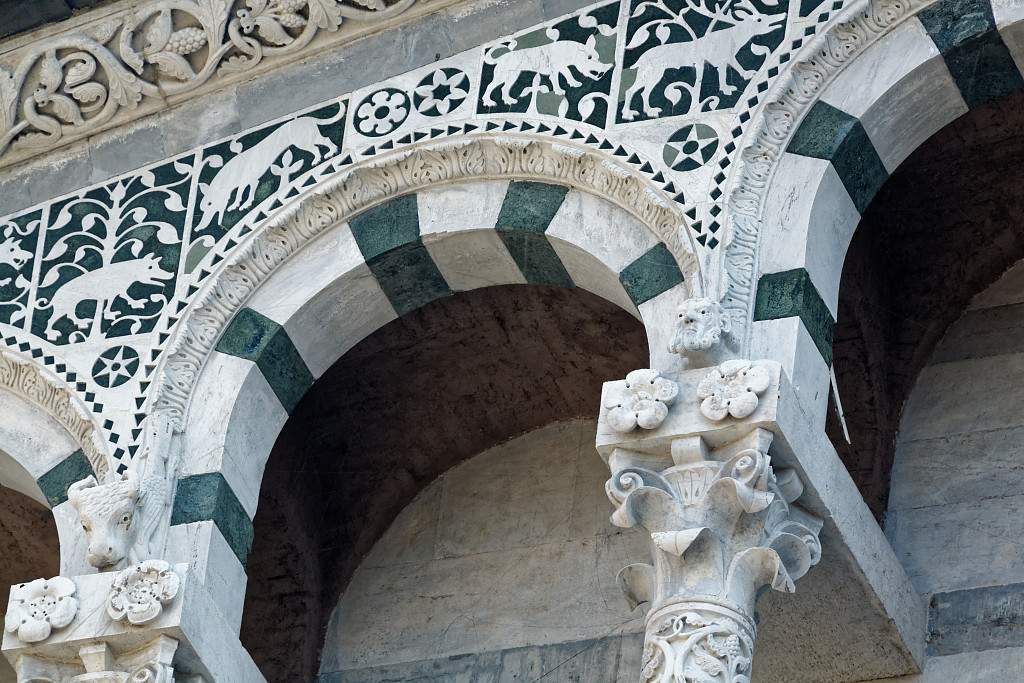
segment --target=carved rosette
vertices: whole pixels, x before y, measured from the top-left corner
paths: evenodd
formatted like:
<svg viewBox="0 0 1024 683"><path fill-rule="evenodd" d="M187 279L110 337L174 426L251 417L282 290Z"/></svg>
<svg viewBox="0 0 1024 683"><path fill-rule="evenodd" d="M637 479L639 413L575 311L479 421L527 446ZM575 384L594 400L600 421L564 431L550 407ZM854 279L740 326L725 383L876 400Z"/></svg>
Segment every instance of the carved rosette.
<svg viewBox="0 0 1024 683"><path fill-rule="evenodd" d="M115 621L126 621L134 625L142 625L153 621L162 613L164 605L174 600L180 588L181 580L168 563L161 560L148 560L120 572L115 576L107 602L107 614Z"/></svg>
<svg viewBox="0 0 1024 683"><path fill-rule="evenodd" d="M756 629L753 620L756 597L764 586L786 593L795 591L795 582L820 560L821 549L818 537L822 522L793 504L803 490L795 472L786 469L776 473L766 452L771 433L756 429L741 440L712 451L680 448L674 452L674 464L659 472L645 466L651 457L619 450L611 460L617 468L605 489L616 509L610 521L621 528L640 527L650 534L653 564L633 564L620 571L618 581L631 605L649 604L643 680L659 683L707 682L748 683Z"/></svg>
<svg viewBox="0 0 1024 683"><path fill-rule="evenodd" d="M41 642L49 638L53 629L60 629L70 624L77 614L79 601L74 597L77 585L70 579L60 576L49 579L38 579L27 583L15 585L11 588L5 622L5 630L10 633L16 633L19 639L25 643Z"/></svg>
<svg viewBox="0 0 1024 683"><path fill-rule="evenodd" d="M610 397L605 407L608 408L608 422L617 432L629 432L638 427L645 429L654 429L660 426L668 415L669 407L678 396L679 388L675 382L661 376L659 371L652 369L639 369L628 373L624 385L618 394Z"/></svg>
<svg viewBox="0 0 1024 683"><path fill-rule="evenodd" d="M720 421L730 417L741 419L750 416L757 408L760 395L766 391L770 384L770 374L764 366L748 360L737 359L728 361L711 370L698 385L697 396L702 401L700 407L702 414L711 421Z"/></svg>

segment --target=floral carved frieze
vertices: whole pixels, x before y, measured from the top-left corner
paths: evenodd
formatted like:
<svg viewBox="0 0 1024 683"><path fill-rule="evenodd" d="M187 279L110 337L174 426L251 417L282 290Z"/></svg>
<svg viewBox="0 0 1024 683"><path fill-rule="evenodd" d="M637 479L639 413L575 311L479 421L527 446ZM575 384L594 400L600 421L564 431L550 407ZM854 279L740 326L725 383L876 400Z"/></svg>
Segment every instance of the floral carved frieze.
<svg viewBox="0 0 1024 683"><path fill-rule="evenodd" d="M157 0L33 41L24 48L0 58L0 167L154 111L165 99L180 99L200 89L209 89L250 75L258 70L305 56L327 45L365 33L366 28L406 13L418 0ZM348 31L348 21L366 25Z"/></svg>
<svg viewBox="0 0 1024 683"><path fill-rule="evenodd" d="M64 427L81 448L98 476L105 476L108 470L108 457L105 451L105 445L87 409L69 388L55 376L47 372L36 362L7 350L0 350L0 388L10 391L43 410Z"/></svg>

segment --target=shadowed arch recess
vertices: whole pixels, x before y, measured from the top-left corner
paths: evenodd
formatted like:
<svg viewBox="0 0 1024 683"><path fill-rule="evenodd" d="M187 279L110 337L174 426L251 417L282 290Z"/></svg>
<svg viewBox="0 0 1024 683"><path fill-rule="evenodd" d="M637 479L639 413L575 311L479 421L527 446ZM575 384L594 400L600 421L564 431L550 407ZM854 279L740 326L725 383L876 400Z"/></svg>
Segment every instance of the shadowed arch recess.
<svg viewBox="0 0 1024 683"><path fill-rule="evenodd" d="M394 319L454 293L498 285L526 284L588 290L641 319L663 318L687 292L687 283L673 255L641 221L614 204L567 186L516 180L490 180L436 187L392 199L326 231L275 272L232 319L197 382L194 403L205 408L190 411L186 433L184 476L179 483L171 521L174 525L212 519L243 565L249 549L264 465L282 426L316 379L356 343ZM652 349L667 347L666 331L648 328ZM215 507L202 503L211 499L219 501Z"/></svg>
<svg viewBox="0 0 1024 683"><path fill-rule="evenodd" d="M394 518L431 481L456 464L516 436L564 419L595 416L602 382L647 362L644 328L632 315L590 292L547 285L501 285L440 298L380 328L348 352L323 375L299 403L277 440L267 466L255 521L255 542L248 563L249 580L241 638L270 681L312 680L316 675L327 619L356 567Z"/></svg>

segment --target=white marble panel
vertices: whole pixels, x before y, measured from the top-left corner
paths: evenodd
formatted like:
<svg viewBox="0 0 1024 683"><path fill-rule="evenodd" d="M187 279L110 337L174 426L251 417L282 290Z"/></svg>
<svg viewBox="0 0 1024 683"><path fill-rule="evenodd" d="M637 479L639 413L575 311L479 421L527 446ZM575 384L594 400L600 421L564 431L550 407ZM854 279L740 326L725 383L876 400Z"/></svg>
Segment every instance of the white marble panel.
<svg viewBox="0 0 1024 683"><path fill-rule="evenodd" d="M189 564L189 571L203 583L222 617L237 634L240 627L244 603L247 576L244 568L213 521L201 521L171 527L168 535L167 548L167 559L172 562L185 562Z"/></svg>
<svg viewBox="0 0 1024 683"><path fill-rule="evenodd" d="M288 415L263 375L251 361L220 353L215 351L202 372L188 418L182 476L213 472L221 472L250 517L255 515L264 466L280 430L286 422Z"/></svg>
<svg viewBox="0 0 1024 683"><path fill-rule="evenodd" d="M467 228L458 233L434 232L423 236L424 245L452 291L466 291L482 287L509 284L525 284L526 280L499 235L492 229L481 229L471 230Z"/></svg>
<svg viewBox="0 0 1024 683"><path fill-rule="evenodd" d="M637 219L627 212L608 201L577 190L570 190L546 231L547 235L561 240L593 255L614 272L618 273L657 244L659 239Z"/></svg>
<svg viewBox="0 0 1024 683"><path fill-rule="evenodd" d="M424 242L428 242L428 236L437 234L494 227L501 209L509 184L508 180L493 180L489 181L470 182L425 189L417 193L417 203L421 232Z"/></svg>
<svg viewBox="0 0 1024 683"><path fill-rule="evenodd" d="M549 241L574 283L579 287L608 300L639 318L638 311L619 279L616 271L610 270L607 264L599 260L591 253L579 247L556 238L549 237Z"/></svg>
<svg viewBox="0 0 1024 683"><path fill-rule="evenodd" d="M365 337L396 318L397 314L367 265L363 262L332 281L321 282L321 288L284 324L287 333L315 379L321 375L346 352Z"/></svg>

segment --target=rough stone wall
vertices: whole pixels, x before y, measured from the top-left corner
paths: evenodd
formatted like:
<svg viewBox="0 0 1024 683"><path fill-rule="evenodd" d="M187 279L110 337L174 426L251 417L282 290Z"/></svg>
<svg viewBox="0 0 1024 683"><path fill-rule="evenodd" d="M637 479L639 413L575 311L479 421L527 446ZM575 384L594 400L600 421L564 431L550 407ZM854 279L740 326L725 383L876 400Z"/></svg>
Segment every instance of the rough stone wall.
<svg viewBox="0 0 1024 683"><path fill-rule="evenodd" d="M436 301L385 326L350 351L319 380L294 413L279 438L268 464L255 523L255 542L247 567L249 579L241 638L271 683L311 679L317 673L320 647L328 617L357 565L404 507L429 483L454 465L500 442L557 421L596 414L602 382L647 364L647 345L640 321L610 303L584 291L534 286L505 286L471 291ZM604 484L594 482L597 496ZM607 579L616 574L609 564Z"/></svg>
<svg viewBox="0 0 1024 683"><path fill-rule="evenodd" d="M930 599L929 654L939 656L1024 646L1024 461L1024 414L1020 411L1021 389L1024 384L1024 262L979 297L966 313L951 327L920 374L906 406L900 427L885 529L917 590Z"/></svg>
<svg viewBox="0 0 1024 683"><path fill-rule="evenodd" d="M917 376L948 326L959 316L974 295L993 282L1024 253L1024 195L1019 190L1022 180L1020 161L1024 146L1024 95L1019 94L976 109L940 131L910 156L888 181L865 214L851 244L844 267L834 346L834 364L853 445L845 443L833 406L829 411L828 433L875 515L884 517L894 446L902 407Z"/></svg>
<svg viewBox="0 0 1024 683"><path fill-rule="evenodd" d="M343 672L342 680L398 680L411 662L436 661L435 670L450 666L449 659L480 658L476 668L518 667L520 656L501 651L592 641L576 648L562 647L568 654L584 653L588 645L609 650L604 639L642 630L641 612L631 613L614 579L620 567L647 557L646 538L639 532L612 527L602 487L608 471L595 450L595 424L589 420L554 424L492 448L440 476L407 507L359 566L332 615L321 666L322 673ZM611 660L594 680L614 680L616 648L611 648ZM551 673L558 662L549 661L550 670L529 670L529 680Z"/></svg>

